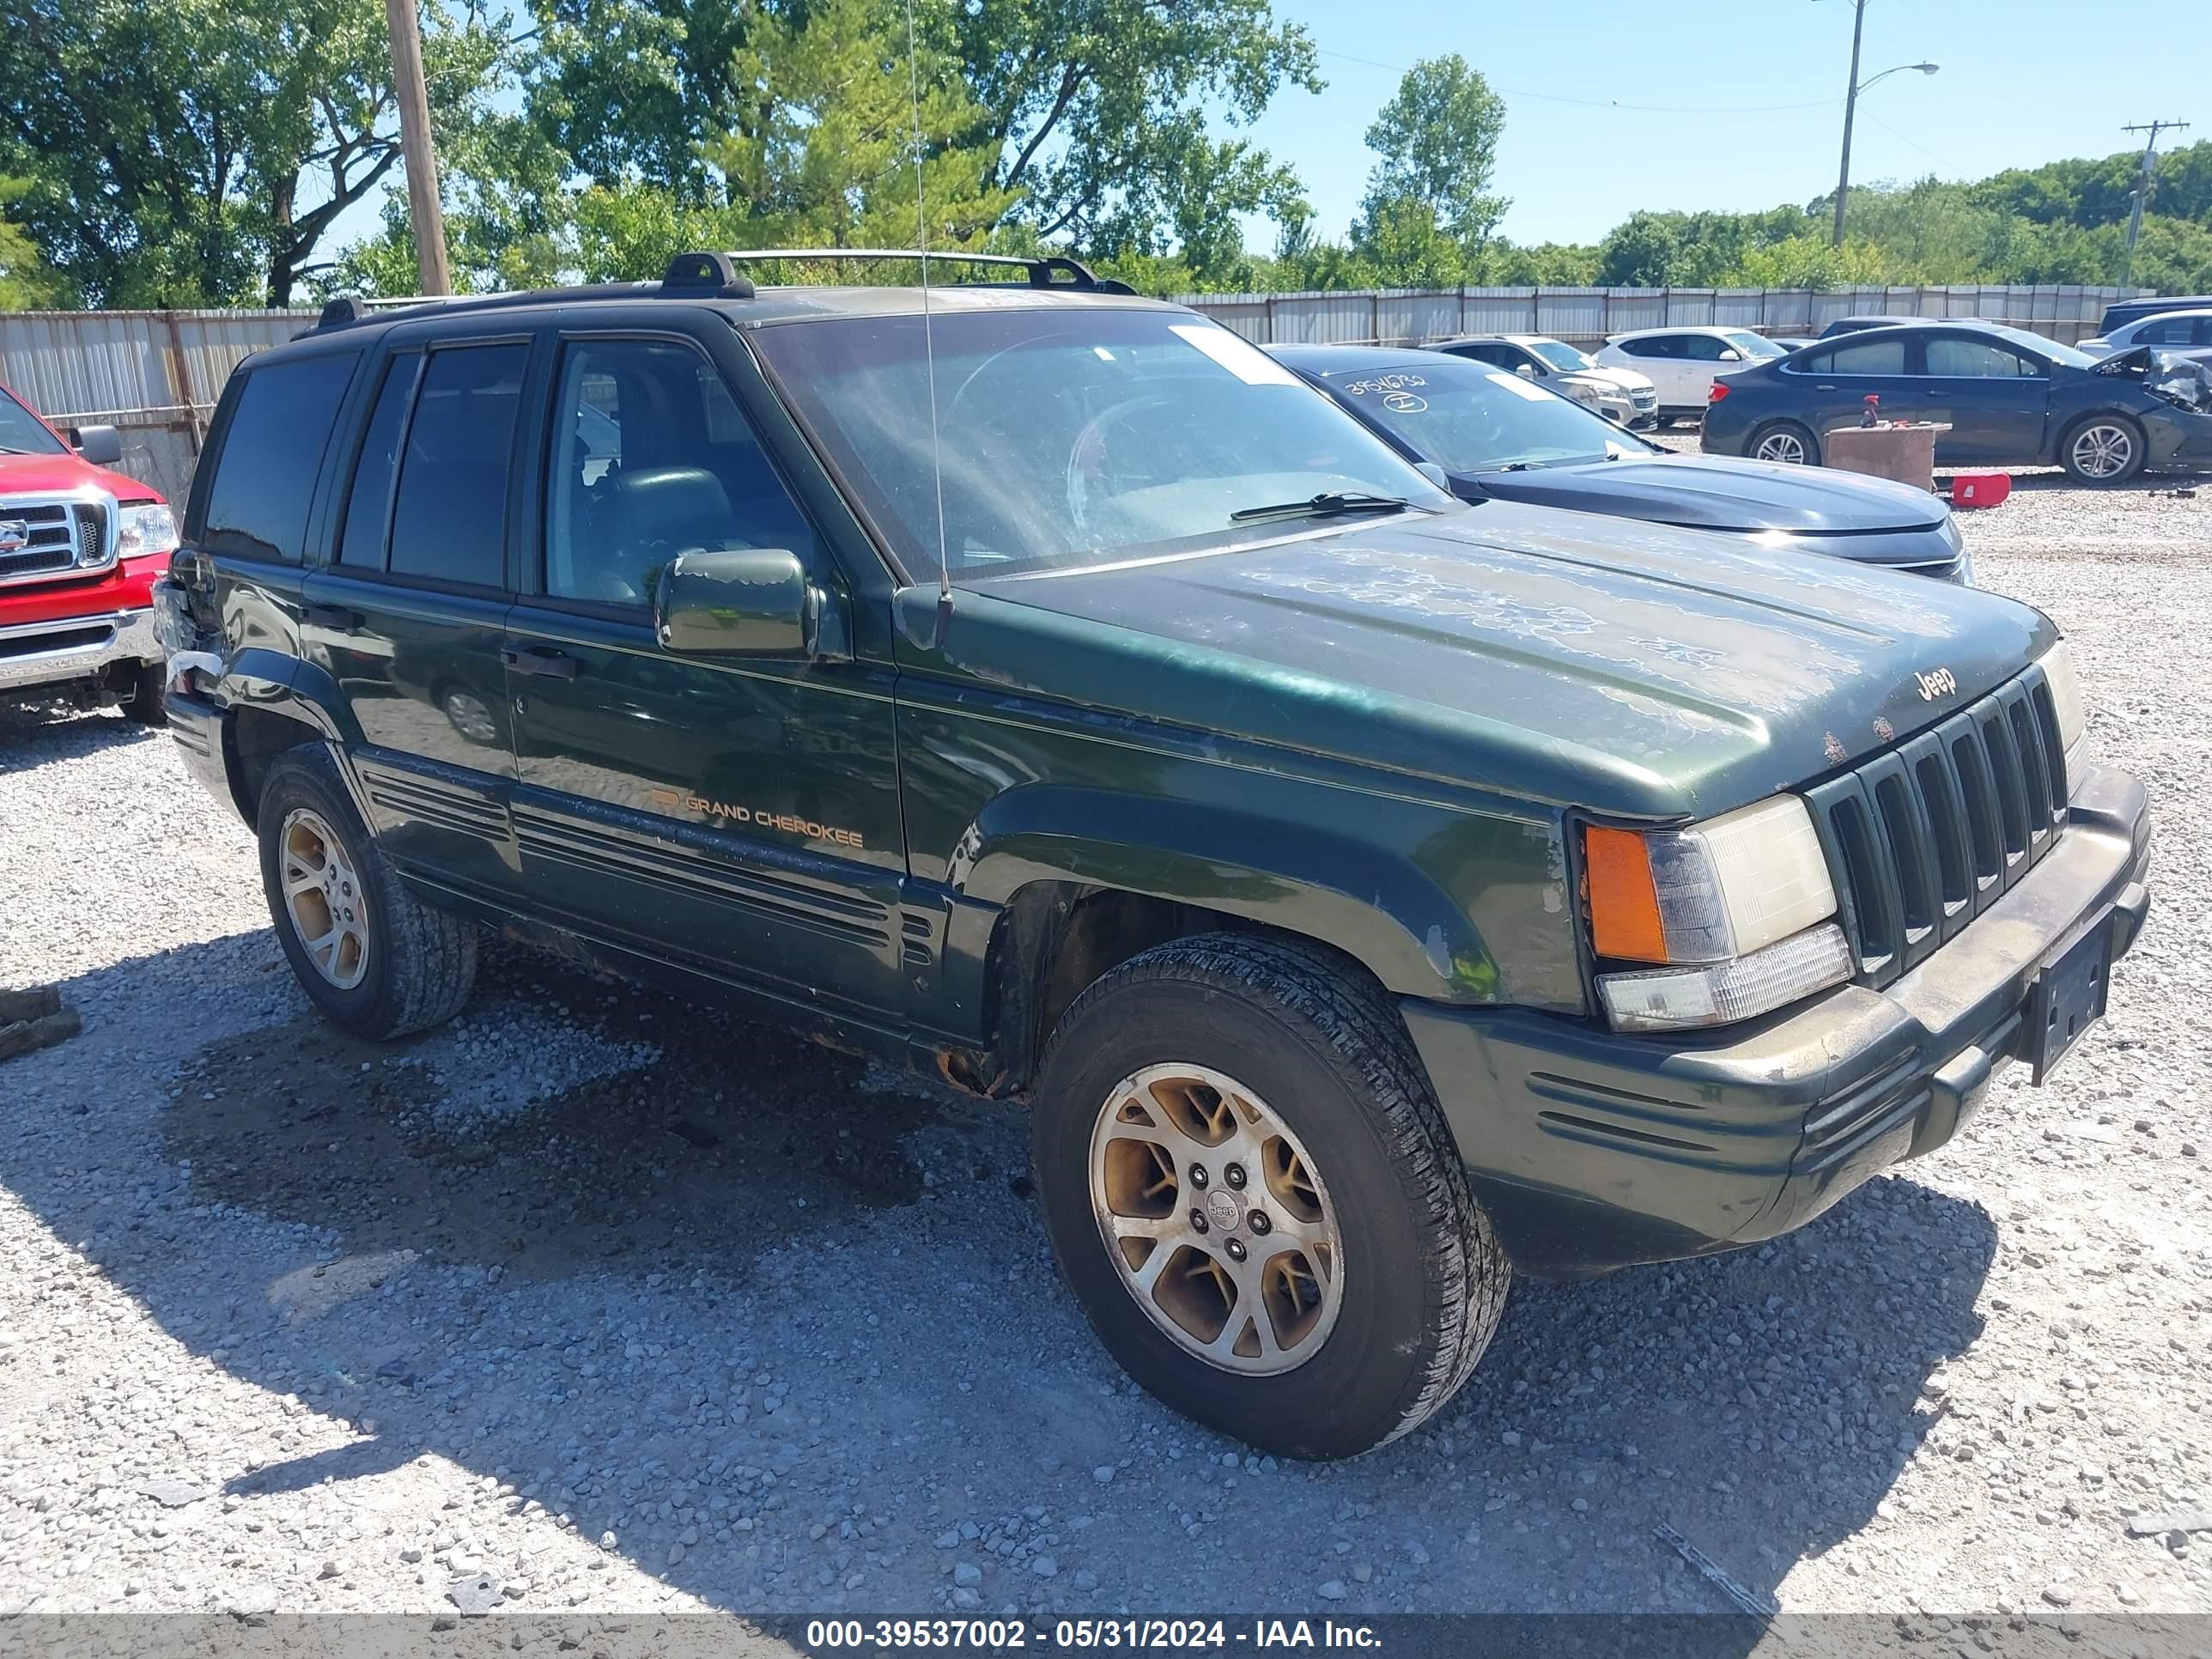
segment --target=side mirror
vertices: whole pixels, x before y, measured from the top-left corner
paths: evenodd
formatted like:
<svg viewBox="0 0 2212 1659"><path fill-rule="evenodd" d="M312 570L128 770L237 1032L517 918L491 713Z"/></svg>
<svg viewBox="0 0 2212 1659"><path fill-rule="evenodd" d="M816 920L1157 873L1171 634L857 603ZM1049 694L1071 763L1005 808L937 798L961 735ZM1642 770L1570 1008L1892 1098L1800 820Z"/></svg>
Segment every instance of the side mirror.
<svg viewBox="0 0 2212 1659"><path fill-rule="evenodd" d="M764 659L803 659L817 656L823 632L823 602L796 553L781 548L684 552L664 570L656 584L653 606L656 636L664 647L677 653Z"/></svg>
<svg viewBox="0 0 2212 1659"><path fill-rule="evenodd" d="M1431 461L1422 460L1413 463L1416 471L1438 489L1448 494L1451 492L1451 481L1446 471L1439 465Z"/></svg>
<svg viewBox="0 0 2212 1659"><path fill-rule="evenodd" d="M1537 371L1533 365L1524 362L1516 367L1515 373L1522 378L1533 380L1537 378Z"/></svg>
<svg viewBox="0 0 2212 1659"><path fill-rule="evenodd" d="M67 434L69 443L86 462L95 465L110 466L119 464L123 458L123 447L118 429L112 425L96 424L70 428Z"/></svg>
<svg viewBox="0 0 2212 1659"><path fill-rule="evenodd" d="M1742 353L1732 348L1724 348L1719 356L1719 361L1733 362L1742 361Z"/></svg>

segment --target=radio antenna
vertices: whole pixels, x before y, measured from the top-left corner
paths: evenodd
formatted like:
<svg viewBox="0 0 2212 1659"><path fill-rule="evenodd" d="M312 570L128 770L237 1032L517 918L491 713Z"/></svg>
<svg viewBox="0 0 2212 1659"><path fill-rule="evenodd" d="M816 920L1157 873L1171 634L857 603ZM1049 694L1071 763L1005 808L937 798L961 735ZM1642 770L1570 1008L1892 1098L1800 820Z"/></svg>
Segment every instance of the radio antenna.
<svg viewBox="0 0 2212 1659"><path fill-rule="evenodd" d="M909 52L909 87L917 219L917 246L920 255L922 315L939 570L939 586L929 647L940 647L948 628L952 599L944 498L940 439L935 380L929 264L930 242L924 193L923 139L919 110L918 49L913 0L906 0L905 11Z"/></svg>

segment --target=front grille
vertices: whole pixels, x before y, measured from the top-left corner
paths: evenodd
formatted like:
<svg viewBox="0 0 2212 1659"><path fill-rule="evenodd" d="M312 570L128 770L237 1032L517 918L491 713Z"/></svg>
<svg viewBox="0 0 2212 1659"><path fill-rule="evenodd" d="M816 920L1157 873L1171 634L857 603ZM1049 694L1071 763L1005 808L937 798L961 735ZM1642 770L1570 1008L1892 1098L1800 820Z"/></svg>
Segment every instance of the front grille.
<svg viewBox="0 0 2212 1659"><path fill-rule="evenodd" d="M1631 392L1632 403L1638 407L1647 407L1655 406L1656 402L1656 391L1643 391L1638 390Z"/></svg>
<svg viewBox="0 0 2212 1659"><path fill-rule="evenodd" d="M1887 985L1952 938L2044 856L2063 829L2069 790L2054 705L2041 667L2034 666L1928 732L1806 792L1836 886L1840 921L1856 955L1863 983Z"/></svg>
<svg viewBox="0 0 2212 1659"><path fill-rule="evenodd" d="M82 555L89 550L95 566L106 549L106 517L103 507L89 502L48 500L21 501L0 501L0 527L15 532L0 538L12 542L21 538L23 545L0 551L0 583L50 579L80 568Z"/></svg>

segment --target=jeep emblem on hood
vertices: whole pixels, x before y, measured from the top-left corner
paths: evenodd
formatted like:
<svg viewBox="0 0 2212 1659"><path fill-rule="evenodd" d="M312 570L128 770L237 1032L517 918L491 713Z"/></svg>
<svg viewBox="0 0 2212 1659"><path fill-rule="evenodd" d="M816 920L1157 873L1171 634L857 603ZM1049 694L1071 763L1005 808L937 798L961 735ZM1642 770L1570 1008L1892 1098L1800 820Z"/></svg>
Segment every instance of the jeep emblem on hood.
<svg viewBox="0 0 2212 1659"><path fill-rule="evenodd" d="M1954 694L1958 688L1955 678L1948 668L1938 668L1931 673L1915 673L1914 677L1922 700L1932 702L1939 696Z"/></svg>

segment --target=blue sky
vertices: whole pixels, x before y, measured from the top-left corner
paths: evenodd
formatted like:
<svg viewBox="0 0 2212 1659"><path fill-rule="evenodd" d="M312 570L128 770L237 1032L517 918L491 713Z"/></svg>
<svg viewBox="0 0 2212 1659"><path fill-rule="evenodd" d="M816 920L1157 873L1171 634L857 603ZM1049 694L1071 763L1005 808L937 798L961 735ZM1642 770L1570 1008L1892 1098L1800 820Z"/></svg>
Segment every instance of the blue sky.
<svg viewBox="0 0 2212 1659"><path fill-rule="evenodd" d="M1341 236L1356 211L1371 161L1364 131L1415 58L1457 51L1506 95L1509 110L1492 187L1514 200L1501 230L1516 241L1594 241L1637 208L1747 210L1811 199L1835 183L1851 28L1850 0L1540 0L1506 6L1463 0L1275 0L1278 15L1304 24L1322 50L1324 94L1284 93L1251 135L1298 170L1326 234ZM1851 167L1855 181L1976 178L2007 167L2130 148L2123 125L2160 116L2194 122L2179 142L2212 138L2212 0L1869 0L1861 79L1896 64L1933 60L1939 73L1893 75L1861 97Z"/></svg>

